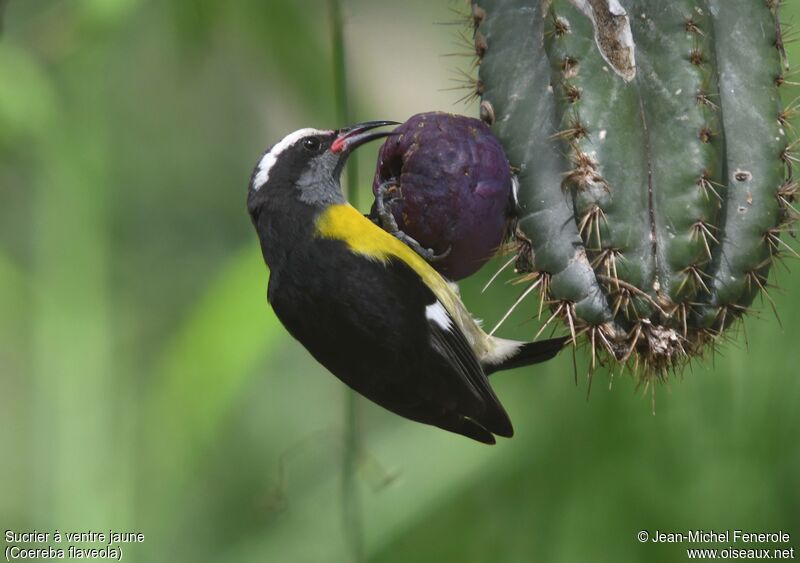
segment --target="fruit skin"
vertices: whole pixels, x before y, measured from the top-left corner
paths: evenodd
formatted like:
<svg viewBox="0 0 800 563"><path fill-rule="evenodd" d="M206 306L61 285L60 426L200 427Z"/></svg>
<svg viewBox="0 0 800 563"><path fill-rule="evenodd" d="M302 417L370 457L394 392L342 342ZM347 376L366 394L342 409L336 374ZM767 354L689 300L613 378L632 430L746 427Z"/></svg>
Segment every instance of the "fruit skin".
<svg viewBox="0 0 800 563"><path fill-rule="evenodd" d="M394 180L398 189L387 194L386 203L396 220L399 228L422 245L440 254L450 250L446 257L431 264L442 274L455 281L473 274L494 254L505 238L511 217L509 212L513 205L511 170L503 149L486 124L476 119L443 112L430 112L415 115L397 128L381 147L373 187L374 193L383 182Z"/></svg>

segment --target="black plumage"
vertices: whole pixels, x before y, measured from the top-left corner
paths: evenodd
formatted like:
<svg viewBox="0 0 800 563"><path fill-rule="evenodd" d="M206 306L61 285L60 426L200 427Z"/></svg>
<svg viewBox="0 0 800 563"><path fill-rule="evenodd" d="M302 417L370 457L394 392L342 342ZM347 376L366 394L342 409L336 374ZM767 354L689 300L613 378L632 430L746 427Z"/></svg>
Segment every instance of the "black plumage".
<svg viewBox="0 0 800 563"><path fill-rule="evenodd" d="M462 322L441 300L458 299L436 273L426 283L420 275L430 267L409 264L415 261L387 248L400 244L345 205L338 179L352 133L302 130L287 137L272 154L267 152L252 178L247 204L269 271L268 300L285 328L324 366L357 392L391 411L412 420L436 426L491 445L497 436L513 436L511 421L488 382L486 372L536 362L552 357L563 345L564 339L525 344L489 338L469 319L472 341L465 335ZM332 209L337 212L357 230L352 239L324 236L317 222ZM493 356L484 350L487 363L482 364L473 347L477 332L484 346L497 346L504 353ZM388 245L382 256L370 256L367 249L356 251L350 244Z"/></svg>

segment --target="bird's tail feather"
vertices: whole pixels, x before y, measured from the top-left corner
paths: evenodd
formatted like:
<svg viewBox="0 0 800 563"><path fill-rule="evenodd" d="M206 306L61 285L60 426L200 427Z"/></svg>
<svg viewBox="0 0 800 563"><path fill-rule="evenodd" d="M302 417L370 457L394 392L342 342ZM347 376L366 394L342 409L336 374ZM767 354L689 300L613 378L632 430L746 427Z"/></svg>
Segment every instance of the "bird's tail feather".
<svg viewBox="0 0 800 563"><path fill-rule="evenodd" d="M489 375L498 371L520 367L545 361L551 359L563 348L569 337L560 337L546 340L522 343L513 354L504 358L500 361L496 363L484 363L483 367L486 375Z"/></svg>

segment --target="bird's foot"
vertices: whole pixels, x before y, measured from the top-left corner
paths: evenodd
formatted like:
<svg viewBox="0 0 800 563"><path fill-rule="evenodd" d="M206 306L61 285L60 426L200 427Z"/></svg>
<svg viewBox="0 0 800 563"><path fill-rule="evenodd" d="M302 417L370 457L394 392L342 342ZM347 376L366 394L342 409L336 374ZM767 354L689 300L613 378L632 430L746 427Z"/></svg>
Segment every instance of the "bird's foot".
<svg viewBox="0 0 800 563"><path fill-rule="evenodd" d="M385 230L393 234L400 231L396 221L392 213L387 207L386 201L399 197L402 198L402 193L394 178L385 181L378 186L375 196L376 210L377 216L375 222Z"/></svg>
<svg viewBox="0 0 800 563"><path fill-rule="evenodd" d="M410 247L428 262L437 262L447 257L450 253L451 249L450 247L442 253L438 254L432 249L423 247L420 243L400 229L393 214L389 210L386 204L387 199L402 198L402 194L399 187L396 183L396 179L389 179L381 184L377 187L375 198L376 202L377 224L394 236Z"/></svg>
<svg viewBox="0 0 800 563"><path fill-rule="evenodd" d="M423 247L419 242L402 231L398 230L390 233L410 247L427 261L430 262L434 262L441 261L449 255L451 251L451 247L449 247L443 252L438 254L432 249Z"/></svg>

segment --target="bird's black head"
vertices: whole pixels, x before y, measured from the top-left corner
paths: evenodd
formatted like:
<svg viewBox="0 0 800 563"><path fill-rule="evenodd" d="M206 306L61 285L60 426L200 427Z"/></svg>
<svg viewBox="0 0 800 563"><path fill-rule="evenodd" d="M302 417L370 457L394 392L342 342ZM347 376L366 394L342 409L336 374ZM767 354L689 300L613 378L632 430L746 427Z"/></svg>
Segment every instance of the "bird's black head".
<svg viewBox="0 0 800 563"><path fill-rule="evenodd" d="M283 196L289 196L309 205L320 206L344 202L339 180L342 169L350 153L359 146L369 141L386 136L391 132L374 132L375 128L397 123L390 121L372 121L337 130L300 129L286 136L263 155L252 173L248 195L248 208L252 217L279 189Z"/></svg>

